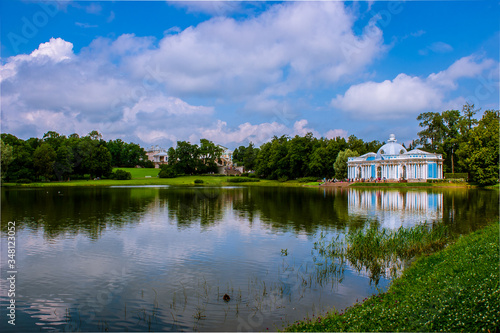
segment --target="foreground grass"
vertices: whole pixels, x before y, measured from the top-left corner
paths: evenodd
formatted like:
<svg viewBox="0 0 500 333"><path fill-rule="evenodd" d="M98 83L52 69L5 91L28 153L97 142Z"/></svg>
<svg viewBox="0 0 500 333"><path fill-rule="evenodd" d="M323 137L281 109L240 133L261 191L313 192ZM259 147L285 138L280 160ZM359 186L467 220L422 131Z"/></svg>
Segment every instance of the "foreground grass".
<svg viewBox="0 0 500 333"><path fill-rule="evenodd" d="M287 331L470 331L486 331L494 332L499 330L500 323L499 224L495 223L478 231L458 239L455 243L440 251L428 256L422 256L407 269L400 278L394 280L387 292L371 297L341 313L335 311L325 316L298 322L288 327Z"/></svg>

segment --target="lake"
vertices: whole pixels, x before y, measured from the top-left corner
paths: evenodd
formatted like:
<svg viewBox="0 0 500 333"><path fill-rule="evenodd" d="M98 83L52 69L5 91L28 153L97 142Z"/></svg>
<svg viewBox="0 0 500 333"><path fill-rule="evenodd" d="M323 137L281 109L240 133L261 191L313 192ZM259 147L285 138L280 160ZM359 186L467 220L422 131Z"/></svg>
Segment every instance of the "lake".
<svg viewBox="0 0 500 333"><path fill-rule="evenodd" d="M341 275L319 277L317 255L312 248L321 234L331 236L342 235L348 229L372 226L393 229L425 223L444 224L456 233L468 233L493 220L498 220L499 191L454 189L391 190L387 189L226 187L147 187L57 188L2 188L1 196L2 281L0 285L1 331L196 331L274 331L291 322L325 312L334 307L340 311L389 285L391 276L382 276L377 284L366 270L359 271L347 265ZM16 241L15 264L15 328L8 323L9 283L4 283L8 277L8 222L15 222Z"/></svg>

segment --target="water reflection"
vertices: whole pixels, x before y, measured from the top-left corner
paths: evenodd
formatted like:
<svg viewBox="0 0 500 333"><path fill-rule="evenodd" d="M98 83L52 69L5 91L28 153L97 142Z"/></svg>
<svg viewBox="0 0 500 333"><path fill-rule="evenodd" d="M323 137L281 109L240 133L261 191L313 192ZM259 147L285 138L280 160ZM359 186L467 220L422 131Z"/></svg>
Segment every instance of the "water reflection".
<svg viewBox="0 0 500 333"><path fill-rule="evenodd" d="M371 191L325 188L213 188L205 187L171 188L71 188L49 189L2 189L2 241L6 238L7 221L17 221L19 278L18 314L20 331L36 331L49 329L99 331L110 329L124 331L212 330L221 331L277 329L285 321L292 321L333 306L342 309L378 290L370 284L370 275L345 267L341 283L329 284L314 280L313 275L317 266L311 255L314 242L322 231L329 236L342 235L349 229L359 230L371 225L394 228L432 220L441 221L457 232L468 231L490 219L498 219L498 192L474 191ZM4 309L7 301L5 284L0 284L0 308ZM226 304L221 298L226 293L231 295L232 301ZM5 279L6 263L3 259L1 279ZM382 278L378 286L383 289L389 281ZM6 322L1 321L0 330L7 331Z"/></svg>
<svg viewBox="0 0 500 333"><path fill-rule="evenodd" d="M366 191L362 190L350 189L348 193L348 200L349 204L348 215L353 216L358 215L366 218L370 217L376 219L379 223L381 227L393 229L403 226L412 226L426 221L431 222L439 221L443 215L443 192L417 191L404 191L384 190Z"/></svg>

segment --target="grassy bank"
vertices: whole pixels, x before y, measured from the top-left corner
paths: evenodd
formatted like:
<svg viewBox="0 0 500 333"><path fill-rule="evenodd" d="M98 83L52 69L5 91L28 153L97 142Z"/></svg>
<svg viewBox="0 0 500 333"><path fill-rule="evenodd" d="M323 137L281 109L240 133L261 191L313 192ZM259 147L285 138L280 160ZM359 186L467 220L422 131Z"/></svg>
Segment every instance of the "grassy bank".
<svg viewBox="0 0 500 333"><path fill-rule="evenodd" d="M119 169L132 173L132 180L115 180L111 179L91 180L81 180L42 182L36 182L24 184L14 183L2 183L2 186L9 187L70 187L93 186L133 186L156 185L183 186L235 186L239 185L264 186L275 186L298 187L305 185L298 181L293 181L281 182L274 180L266 180L262 179L257 182L228 182L228 178L238 178L218 175L202 175L184 176L173 178L158 178L159 169L141 168L116 168L112 171ZM203 183L195 183L195 180L201 180Z"/></svg>
<svg viewBox="0 0 500 333"><path fill-rule="evenodd" d="M478 231L458 239L455 243L432 255L420 257L398 278L393 281L388 291L371 297L341 313L334 311L324 316L297 322L287 328L288 331L461 331L498 331L500 324L500 299L499 248L499 224L495 223Z"/></svg>

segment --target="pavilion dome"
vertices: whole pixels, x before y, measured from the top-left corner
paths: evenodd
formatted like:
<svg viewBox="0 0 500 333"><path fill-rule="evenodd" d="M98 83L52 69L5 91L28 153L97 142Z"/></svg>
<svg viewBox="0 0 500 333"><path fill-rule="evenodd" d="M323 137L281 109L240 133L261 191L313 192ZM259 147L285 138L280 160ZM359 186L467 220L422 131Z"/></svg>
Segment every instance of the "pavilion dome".
<svg viewBox="0 0 500 333"><path fill-rule="evenodd" d="M407 151L401 144L397 143L397 141L394 134L391 134L389 139L387 143L380 148L377 152L377 157L381 157L383 155L398 155L402 154L407 153Z"/></svg>

